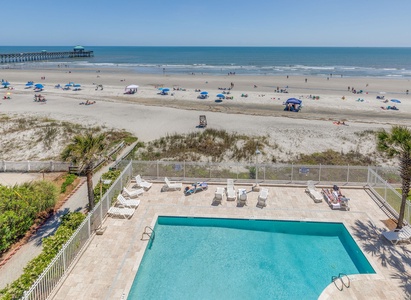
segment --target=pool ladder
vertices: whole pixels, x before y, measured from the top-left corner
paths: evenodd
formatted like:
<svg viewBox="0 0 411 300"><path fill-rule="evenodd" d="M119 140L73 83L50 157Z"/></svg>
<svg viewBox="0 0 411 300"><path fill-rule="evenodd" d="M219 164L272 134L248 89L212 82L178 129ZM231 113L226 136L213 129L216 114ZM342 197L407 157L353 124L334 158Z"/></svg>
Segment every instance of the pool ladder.
<svg viewBox="0 0 411 300"><path fill-rule="evenodd" d="M347 275L343 273L339 273L339 275L337 276L332 276L332 280L330 280L334 283L338 290L342 291L344 287L349 288L350 286L350 279ZM337 282L341 282L341 286L338 286Z"/></svg>
<svg viewBox="0 0 411 300"><path fill-rule="evenodd" d="M149 226L145 226L144 231L142 234L141 240L150 240L150 241L154 240L155 236L155 231ZM148 236L148 239L144 239L144 236Z"/></svg>

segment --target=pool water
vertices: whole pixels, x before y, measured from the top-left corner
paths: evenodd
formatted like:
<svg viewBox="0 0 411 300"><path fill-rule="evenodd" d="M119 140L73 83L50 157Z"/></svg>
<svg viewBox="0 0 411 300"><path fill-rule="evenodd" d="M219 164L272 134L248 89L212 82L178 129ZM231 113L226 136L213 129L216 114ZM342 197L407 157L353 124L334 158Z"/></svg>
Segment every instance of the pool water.
<svg viewBox="0 0 411 300"><path fill-rule="evenodd" d="M343 224L339 223L305 222L260 220L170 217L159 217L155 229L155 240L148 245L128 297L129 300L133 299L317 299L323 290L331 281L332 276L336 276L340 273L348 274L375 273L373 269Z"/></svg>

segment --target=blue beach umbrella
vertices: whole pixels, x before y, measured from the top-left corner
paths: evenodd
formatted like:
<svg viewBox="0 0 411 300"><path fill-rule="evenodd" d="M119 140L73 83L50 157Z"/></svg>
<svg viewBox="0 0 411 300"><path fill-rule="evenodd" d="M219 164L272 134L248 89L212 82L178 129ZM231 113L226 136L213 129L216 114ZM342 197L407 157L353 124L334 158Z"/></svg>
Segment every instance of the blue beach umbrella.
<svg viewBox="0 0 411 300"><path fill-rule="evenodd" d="M81 85L79 84L74 84L74 87L81 87Z"/></svg>
<svg viewBox="0 0 411 300"><path fill-rule="evenodd" d="M221 99L225 99L225 95L223 94L217 94L216 97Z"/></svg>
<svg viewBox="0 0 411 300"><path fill-rule="evenodd" d="M71 86L71 84L67 84L64 86L69 87Z"/></svg>
<svg viewBox="0 0 411 300"><path fill-rule="evenodd" d="M290 98L284 103L289 104L300 104L303 102L299 99L294 98Z"/></svg>
<svg viewBox="0 0 411 300"><path fill-rule="evenodd" d="M10 85L10 83L6 81L2 83L4 85L2 86L6 86Z"/></svg>
<svg viewBox="0 0 411 300"><path fill-rule="evenodd" d="M41 84L35 84L34 86L37 88L41 89L45 87Z"/></svg>
<svg viewBox="0 0 411 300"><path fill-rule="evenodd" d="M208 95L208 92L207 91L203 91L199 94L204 95Z"/></svg>
<svg viewBox="0 0 411 300"><path fill-rule="evenodd" d="M397 99L391 99L391 102L397 103L401 103L401 101Z"/></svg>
<svg viewBox="0 0 411 300"><path fill-rule="evenodd" d="M162 90L163 92L167 92L171 90L168 88L163 88Z"/></svg>
<svg viewBox="0 0 411 300"><path fill-rule="evenodd" d="M25 86L29 87L33 86L33 83L32 82L28 82L28 84L27 82Z"/></svg>

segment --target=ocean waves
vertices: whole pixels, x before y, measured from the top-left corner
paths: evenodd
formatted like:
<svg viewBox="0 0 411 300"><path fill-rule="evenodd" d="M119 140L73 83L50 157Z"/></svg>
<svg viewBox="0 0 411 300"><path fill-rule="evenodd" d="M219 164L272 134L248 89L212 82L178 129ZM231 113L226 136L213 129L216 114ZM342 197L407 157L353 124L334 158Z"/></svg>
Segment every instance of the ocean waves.
<svg viewBox="0 0 411 300"><path fill-rule="evenodd" d="M147 74L196 74L225 75L234 73L238 75L285 76L317 76L328 77L332 76L353 77L411 77L411 48L377 48L287 47L103 47L99 47L86 47L94 50L95 56L91 58L70 60L27 63L18 63L6 65L0 65L0 67L24 68L59 67L82 68L98 68L125 69L132 72ZM11 52L13 48L8 47L7 51Z"/></svg>

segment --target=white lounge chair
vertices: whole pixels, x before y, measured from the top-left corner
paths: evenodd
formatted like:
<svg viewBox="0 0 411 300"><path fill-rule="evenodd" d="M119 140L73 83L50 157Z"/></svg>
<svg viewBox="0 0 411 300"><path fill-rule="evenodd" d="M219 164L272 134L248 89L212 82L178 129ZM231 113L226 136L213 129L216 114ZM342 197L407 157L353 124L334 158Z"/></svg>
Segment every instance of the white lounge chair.
<svg viewBox="0 0 411 300"><path fill-rule="evenodd" d="M323 195L317 190L316 189L314 184L313 181L308 181L307 183L307 187L305 191L305 192L309 194L312 199L317 203L322 202L323 198Z"/></svg>
<svg viewBox="0 0 411 300"><path fill-rule="evenodd" d="M127 218L129 219L133 216L135 209L129 208L111 207L108 211L108 215L111 217L118 217Z"/></svg>
<svg viewBox="0 0 411 300"><path fill-rule="evenodd" d="M123 192L127 197L132 198L134 198L144 193L144 189L141 188L136 190L129 190L125 187L123 188Z"/></svg>
<svg viewBox="0 0 411 300"><path fill-rule="evenodd" d="M258 199L257 206L262 208L266 206L266 202L268 197L268 189L264 188L262 188L258 197Z"/></svg>
<svg viewBox="0 0 411 300"><path fill-rule="evenodd" d="M236 194L234 186L234 182L233 179L227 179L227 186L226 190L227 198L228 201L235 201L236 199Z"/></svg>
<svg viewBox="0 0 411 300"><path fill-rule="evenodd" d="M135 178L137 186L141 188L145 188L143 189L148 190L151 188L152 184L152 183L145 181L147 180L142 179L140 175L137 175Z"/></svg>
<svg viewBox="0 0 411 300"><path fill-rule="evenodd" d="M125 198L120 193L117 198L118 201L120 205L126 207L131 208L135 208L139 206L140 202L140 200L129 200Z"/></svg>
<svg viewBox="0 0 411 300"><path fill-rule="evenodd" d="M240 206L246 205L247 203L247 193L246 189L239 188L238 190L237 201Z"/></svg>
<svg viewBox="0 0 411 300"><path fill-rule="evenodd" d="M332 193L326 189L322 189L322 193L327 201L328 205L334 210L335 209L341 209L341 205L339 201L338 203L338 200L334 198L334 194L333 196Z"/></svg>
<svg viewBox="0 0 411 300"><path fill-rule="evenodd" d="M382 235L394 245L400 242L411 242L411 226L409 225L408 225L400 229L395 229L391 231L387 231L382 233Z"/></svg>
<svg viewBox="0 0 411 300"><path fill-rule="evenodd" d="M167 186L167 189L176 190L181 190L182 188L182 183L180 182L173 182L169 181L169 180L166 176L165 178L165 182Z"/></svg>
<svg viewBox="0 0 411 300"><path fill-rule="evenodd" d="M225 192L224 193L224 188L220 187L217 187L215 194L215 198L213 198L217 201L220 201L220 203L223 199L224 194Z"/></svg>

